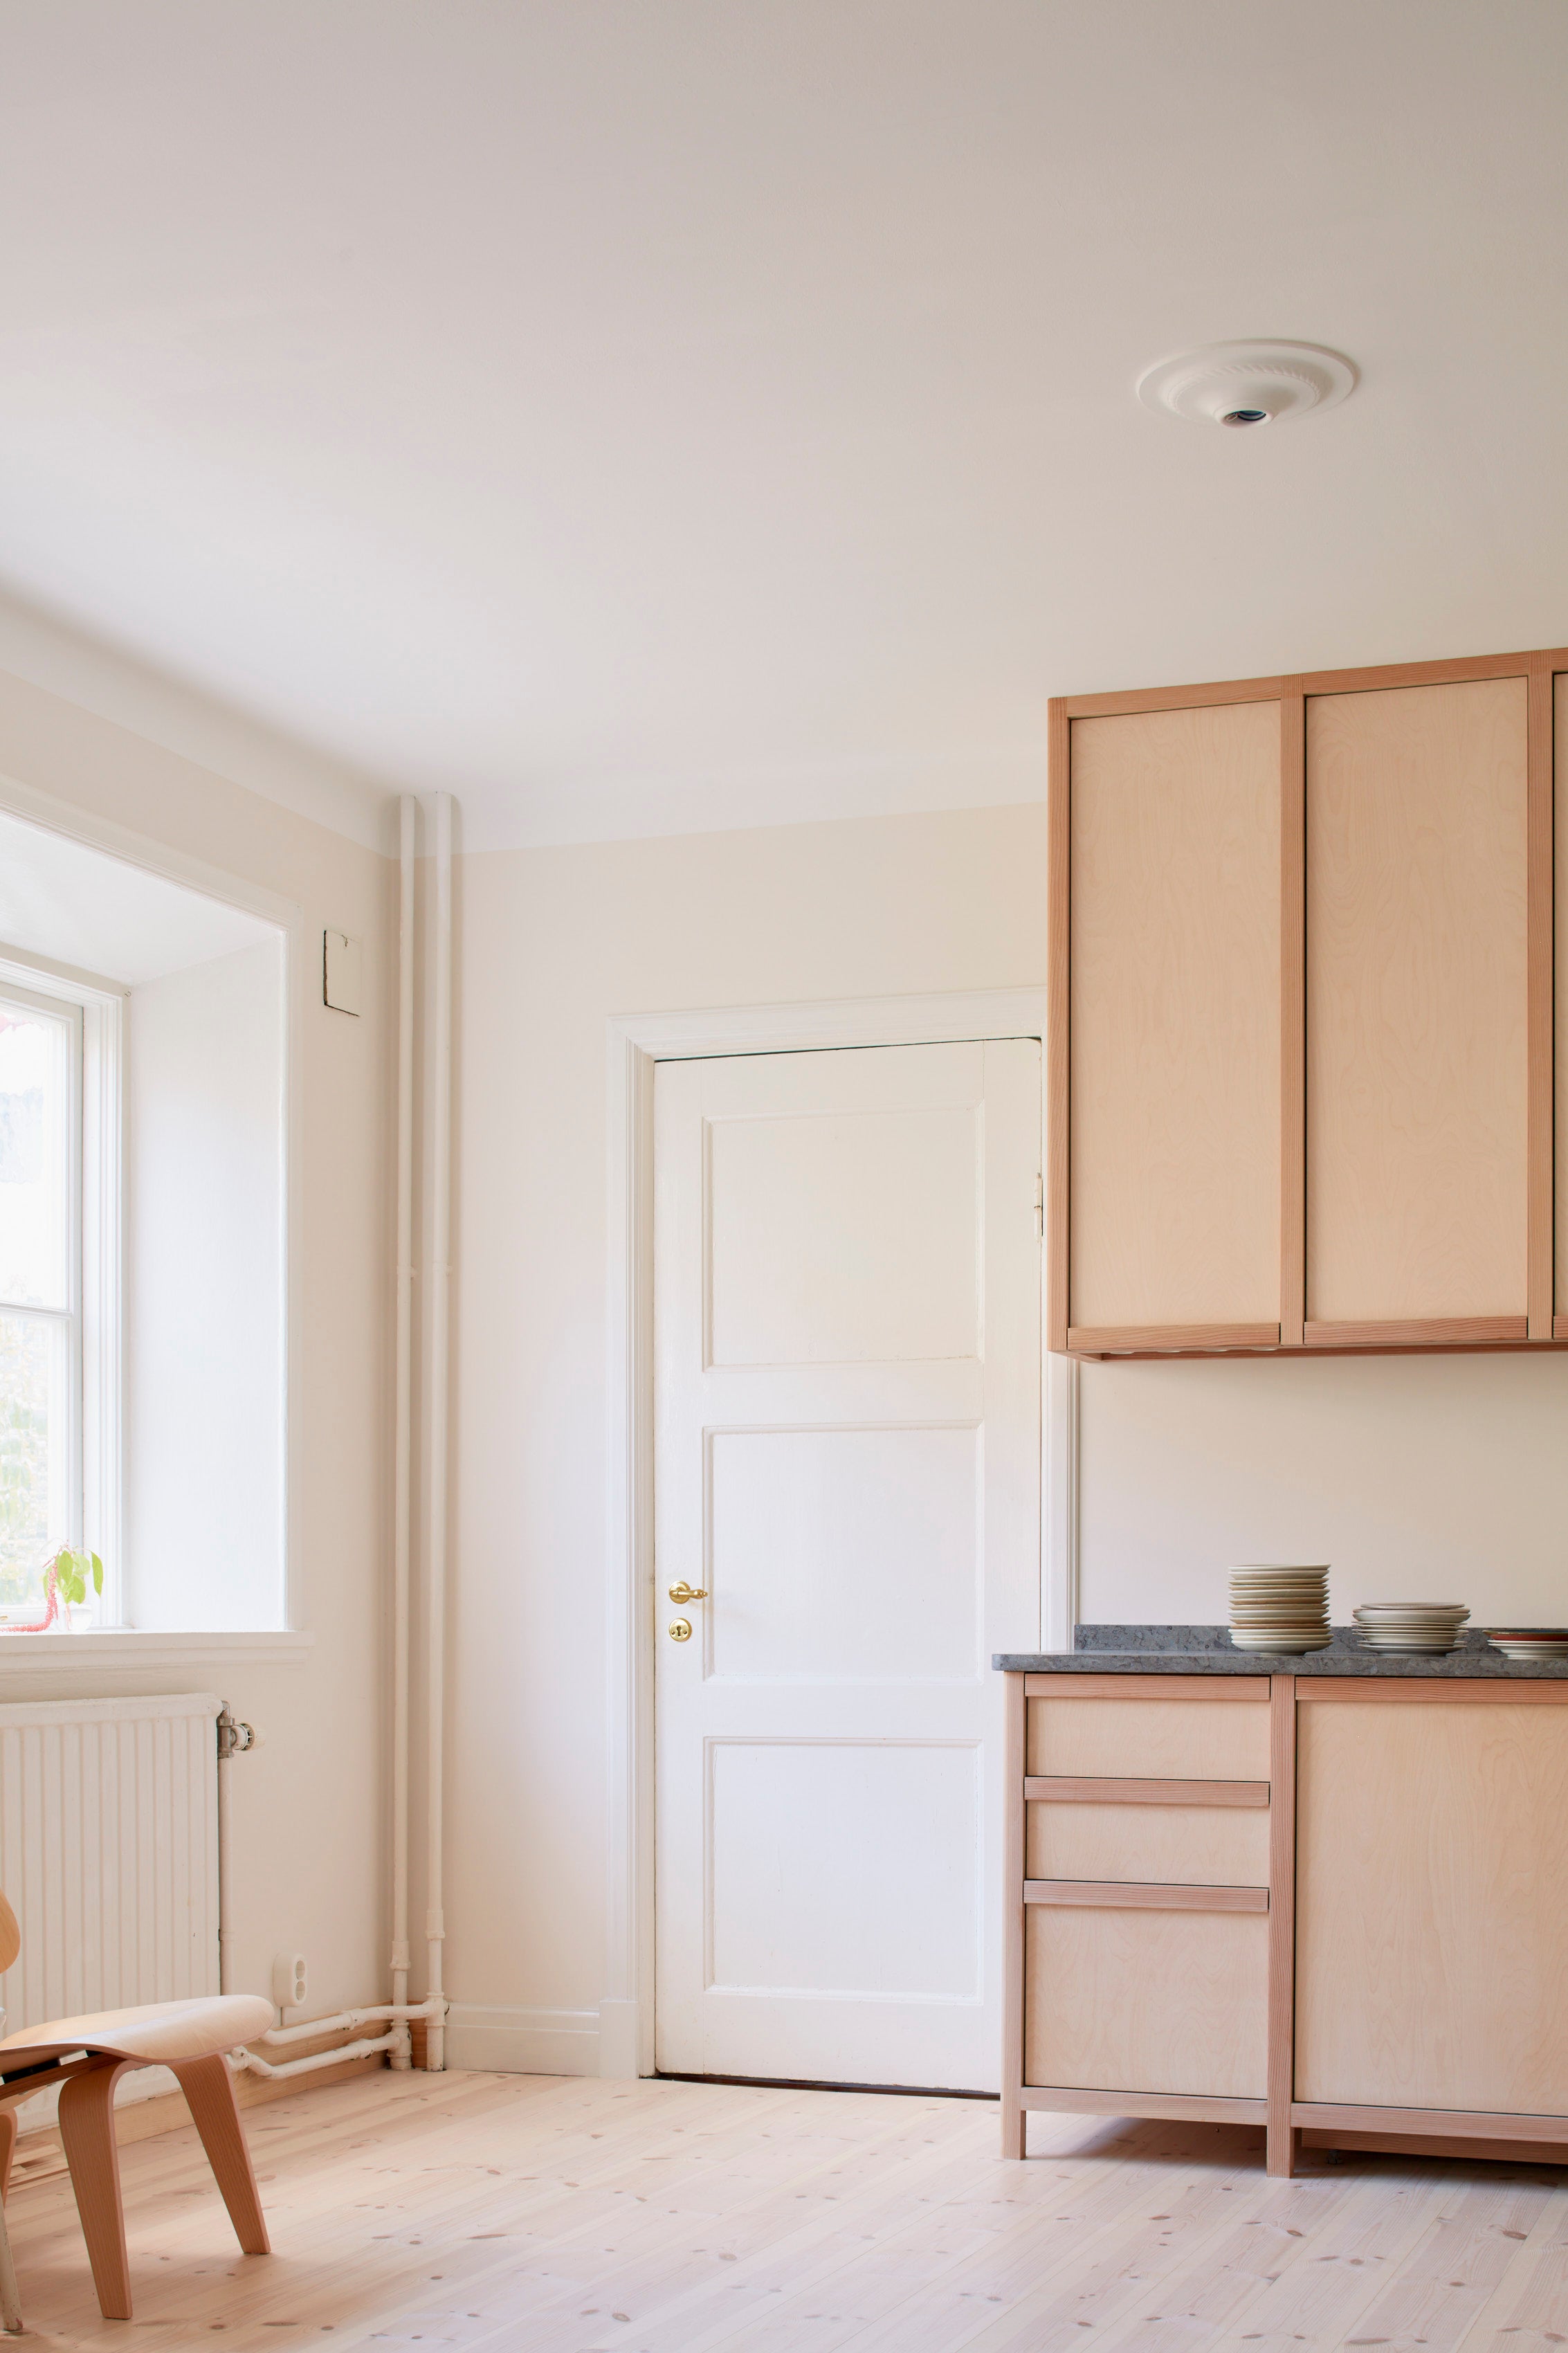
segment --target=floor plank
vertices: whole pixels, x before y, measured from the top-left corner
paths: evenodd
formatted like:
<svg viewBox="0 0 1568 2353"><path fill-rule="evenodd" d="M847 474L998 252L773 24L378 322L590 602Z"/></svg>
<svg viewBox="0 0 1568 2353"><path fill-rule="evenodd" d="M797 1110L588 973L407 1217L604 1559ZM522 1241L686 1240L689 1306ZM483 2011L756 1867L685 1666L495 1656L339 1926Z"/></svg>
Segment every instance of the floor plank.
<svg viewBox="0 0 1568 2353"><path fill-rule="evenodd" d="M1026 2164L998 2158L995 2109L977 2102L727 2085L387 2073L283 2099L246 2120L276 2252L269 2259L239 2255L193 2131L172 2133L121 2152L137 2316L131 2330L98 2316L68 2184L46 2179L18 2186L8 2209L32 2342L68 2353L147 2341L174 2353L222 2337L226 2353L287 2353L331 2336L338 2348L457 2348L463 2353L1058 2353L1092 2342L1108 2353L1262 2353L1382 2346L1393 2353L1539 2353L1568 2344L1568 2186L1555 2168L1363 2156L1315 2159L1295 2182L1263 2176L1260 2134L1240 2127L1035 2116Z"/></svg>

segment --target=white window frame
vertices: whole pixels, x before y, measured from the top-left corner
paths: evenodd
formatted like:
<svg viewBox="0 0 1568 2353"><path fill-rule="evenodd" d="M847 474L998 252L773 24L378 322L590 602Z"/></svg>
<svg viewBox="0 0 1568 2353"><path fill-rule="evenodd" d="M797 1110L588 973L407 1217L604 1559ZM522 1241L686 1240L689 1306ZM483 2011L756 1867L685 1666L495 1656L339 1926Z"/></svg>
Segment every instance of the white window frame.
<svg viewBox="0 0 1568 2353"><path fill-rule="evenodd" d="M123 1405L121 1311L123 991L13 955L0 959L0 990L9 1001L71 1019L69 1285L65 1310L40 1310L3 1303L8 1311L67 1321L69 1333L67 1438L68 1542L98 1551L105 1566L104 1595L89 1599L90 1623L110 1628L122 1623L121 1430Z"/></svg>

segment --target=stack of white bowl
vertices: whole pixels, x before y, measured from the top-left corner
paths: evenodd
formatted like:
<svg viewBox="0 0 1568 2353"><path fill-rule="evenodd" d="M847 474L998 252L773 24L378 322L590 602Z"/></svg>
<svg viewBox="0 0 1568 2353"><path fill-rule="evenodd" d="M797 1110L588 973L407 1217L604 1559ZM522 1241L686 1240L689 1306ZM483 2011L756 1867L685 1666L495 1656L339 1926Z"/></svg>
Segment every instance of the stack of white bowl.
<svg viewBox="0 0 1568 2353"><path fill-rule="evenodd" d="M1230 1568L1230 1629L1233 1644L1240 1650L1275 1653L1299 1653L1328 1648L1331 1639L1328 1611L1327 1566L1247 1565Z"/></svg>
<svg viewBox="0 0 1568 2353"><path fill-rule="evenodd" d="M1469 1613L1464 1605L1408 1604L1362 1605L1352 1614L1363 1641L1373 1650L1398 1652L1449 1652L1458 1646L1461 1631Z"/></svg>

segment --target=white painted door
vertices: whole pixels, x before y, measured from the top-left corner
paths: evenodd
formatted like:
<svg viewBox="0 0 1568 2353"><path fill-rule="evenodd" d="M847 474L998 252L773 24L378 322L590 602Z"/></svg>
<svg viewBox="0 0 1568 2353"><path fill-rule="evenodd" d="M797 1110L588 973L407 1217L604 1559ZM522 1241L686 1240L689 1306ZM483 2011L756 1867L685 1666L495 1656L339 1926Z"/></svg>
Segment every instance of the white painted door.
<svg viewBox="0 0 1568 2353"><path fill-rule="evenodd" d="M1011 1040L664 1062L657 1070L655 1231L658 2066L670 2072L986 2090L999 2082L1002 1867L1001 1679L988 1666L993 1650L1037 1648L1040 1619L1039 1050L1034 1040ZM682 1608L668 1592L683 1582L707 1596Z"/></svg>

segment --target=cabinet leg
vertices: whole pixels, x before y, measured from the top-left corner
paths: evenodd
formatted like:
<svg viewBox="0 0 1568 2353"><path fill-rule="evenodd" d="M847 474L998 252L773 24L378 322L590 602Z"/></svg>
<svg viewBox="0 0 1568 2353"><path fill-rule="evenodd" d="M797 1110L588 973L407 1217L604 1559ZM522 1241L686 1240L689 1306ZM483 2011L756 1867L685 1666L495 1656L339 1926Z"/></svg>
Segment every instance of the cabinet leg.
<svg viewBox="0 0 1568 2353"><path fill-rule="evenodd" d="M1002 2139L1002 2156L1008 2159L1023 2159L1026 2155L1026 2124L1027 2113L1015 2096L1004 2091L1001 2101Z"/></svg>
<svg viewBox="0 0 1568 2353"><path fill-rule="evenodd" d="M1286 2125L1278 2126L1270 2122L1267 2131L1266 2168L1268 2177L1289 2179L1294 2176L1300 2147L1300 2130Z"/></svg>

